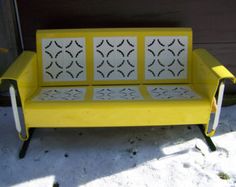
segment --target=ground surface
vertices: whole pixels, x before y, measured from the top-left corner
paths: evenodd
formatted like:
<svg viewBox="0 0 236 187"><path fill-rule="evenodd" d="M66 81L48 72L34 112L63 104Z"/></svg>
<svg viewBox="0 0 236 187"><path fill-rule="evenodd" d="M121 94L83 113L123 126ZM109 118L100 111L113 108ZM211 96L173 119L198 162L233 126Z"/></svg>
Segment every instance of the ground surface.
<svg viewBox="0 0 236 187"><path fill-rule="evenodd" d="M23 187L28 186L51 187L56 182L62 187L72 187L81 186L85 187L124 186L126 187L131 186L137 187L150 186L170 187L209 186L236 186L236 106L232 106L223 108L220 124L217 133L213 138L218 150L211 153L205 143L198 126L163 127L127 128L85 129L37 129L30 144L28 152L25 158L20 161L17 157L18 150L21 144L17 136L14 125L10 108L0 108L0 187L11 186Z"/></svg>

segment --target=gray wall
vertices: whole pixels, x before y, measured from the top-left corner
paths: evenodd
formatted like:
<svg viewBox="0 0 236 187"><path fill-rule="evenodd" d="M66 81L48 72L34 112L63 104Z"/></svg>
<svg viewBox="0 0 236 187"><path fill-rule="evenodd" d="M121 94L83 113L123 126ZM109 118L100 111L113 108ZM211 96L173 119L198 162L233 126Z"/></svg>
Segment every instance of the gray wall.
<svg viewBox="0 0 236 187"><path fill-rule="evenodd" d="M22 23L23 35L26 49L35 50L35 33L37 29L73 28L111 27L192 27L194 34L194 47L202 47L206 48L210 51L226 66L236 75L236 65L235 61L236 57L236 0L183 0L179 1L169 0L65 0L18 0L19 10Z"/></svg>
<svg viewBox="0 0 236 187"><path fill-rule="evenodd" d="M19 46L18 38L15 15L14 10L13 1L9 0L0 0L0 76L5 72L10 65L15 59L18 55L21 50ZM8 94L8 86L4 84L3 86L3 83L0 87L0 95L4 95ZM0 102L3 103L3 101Z"/></svg>
<svg viewBox="0 0 236 187"><path fill-rule="evenodd" d="M12 62L17 57L19 48L18 46L17 39L17 34L14 13L14 9L12 1L6 0L0 0L0 49L0 76L7 69Z"/></svg>

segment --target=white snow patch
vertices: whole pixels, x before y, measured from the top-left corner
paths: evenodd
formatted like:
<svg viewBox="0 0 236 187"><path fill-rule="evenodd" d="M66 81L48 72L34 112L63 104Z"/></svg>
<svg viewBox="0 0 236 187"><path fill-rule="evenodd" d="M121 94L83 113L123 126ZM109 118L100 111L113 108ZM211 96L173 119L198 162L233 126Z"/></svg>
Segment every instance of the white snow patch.
<svg viewBox="0 0 236 187"><path fill-rule="evenodd" d="M35 179L28 181L18 184L11 186L14 187L27 187L25 186L30 187L52 187L54 183L55 177L56 176L46 176L48 177L44 177L36 179Z"/></svg>
<svg viewBox="0 0 236 187"><path fill-rule="evenodd" d="M160 127L126 128L54 129L36 129L35 133L29 147L26 157L20 161L17 157L18 150L21 144L16 133L11 108L0 108L0 186L12 186L16 187L27 186L44 186L42 187L52 186L54 182L58 182L60 186L64 186L101 187L105 186L114 187L119 186L132 187L155 186L174 187L204 186L221 187L236 187L236 106L232 106L223 108L220 123L216 135L212 138L217 147L217 151L210 152L200 131L197 126ZM229 180L222 180L218 175L221 171L229 176Z"/></svg>

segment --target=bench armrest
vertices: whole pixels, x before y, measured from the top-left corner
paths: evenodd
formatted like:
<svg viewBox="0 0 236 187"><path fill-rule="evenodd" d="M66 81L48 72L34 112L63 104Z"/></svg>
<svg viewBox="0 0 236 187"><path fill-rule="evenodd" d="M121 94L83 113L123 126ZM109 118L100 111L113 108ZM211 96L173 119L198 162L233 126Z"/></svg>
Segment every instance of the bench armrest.
<svg viewBox="0 0 236 187"><path fill-rule="evenodd" d="M209 100L211 104L211 111L216 113L215 114L213 124L211 130L209 130L209 123L206 125L205 130L205 134L208 136L213 136L215 132L218 125L223 97L224 91L224 82L221 81L225 79L231 79L236 84L236 80L233 74L228 71L223 65L221 65L219 61L204 49L197 49L193 51L193 74L192 81L194 86L198 91L199 92L208 97ZM215 96L218 89L219 89L218 95L217 104L216 103Z"/></svg>
<svg viewBox="0 0 236 187"><path fill-rule="evenodd" d="M11 80L16 81L22 105L24 105L24 101L37 89L38 85L37 65L37 61L36 54L35 52L25 51L24 51L7 70L0 79L0 83L5 80Z"/></svg>
<svg viewBox="0 0 236 187"><path fill-rule="evenodd" d="M220 81L224 79L230 79L235 83L236 83L236 79L233 74L228 71L217 59L204 49L197 49L193 51L193 75L192 80L194 85L198 90L198 91L207 96L208 96L209 99L213 100L214 97L219 85Z"/></svg>
<svg viewBox="0 0 236 187"><path fill-rule="evenodd" d="M213 56L206 50L204 49L195 49L193 52L195 63L199 63L200 60L202 64L203 64L211 71L220 79L224 79L226 78L230 79L235 83L236 83L236 79L232 73L227 69Z"/></svg>

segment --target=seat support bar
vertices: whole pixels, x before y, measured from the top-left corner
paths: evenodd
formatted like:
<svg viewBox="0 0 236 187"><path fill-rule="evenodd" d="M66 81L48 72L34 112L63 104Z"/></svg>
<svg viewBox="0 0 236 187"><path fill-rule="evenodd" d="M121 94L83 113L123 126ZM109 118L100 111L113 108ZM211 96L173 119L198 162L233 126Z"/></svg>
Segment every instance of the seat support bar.
<svg viewBox="0 0 236 187"><path fill-rule="evenodd" d="M204 137L209 148L212 152L216 151L216 147L214 143L210 137L206 136L205 131L203 125L198 125Z"/></svg>

